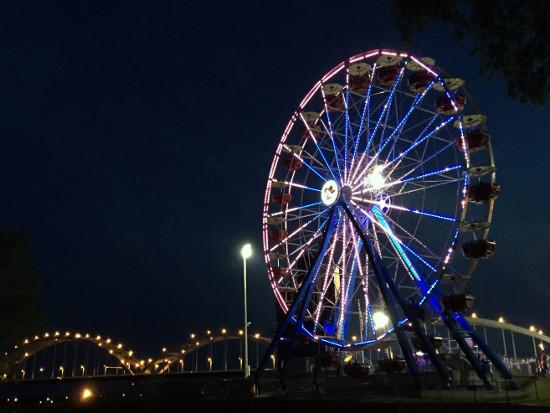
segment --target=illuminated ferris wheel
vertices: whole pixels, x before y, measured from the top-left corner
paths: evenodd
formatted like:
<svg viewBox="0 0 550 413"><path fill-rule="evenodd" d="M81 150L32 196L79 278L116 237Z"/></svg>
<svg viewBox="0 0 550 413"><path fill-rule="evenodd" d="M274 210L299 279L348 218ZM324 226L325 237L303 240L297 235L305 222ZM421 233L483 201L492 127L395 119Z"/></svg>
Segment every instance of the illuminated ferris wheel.
<svg viewBox="0 0 550 413"><path fill-rule="evenodd" d="M462 79L449 76L430 58L419 58L389 50L377 50L356 55L340 63L321 78L306 95L286 126L272 162L264 199L263 222L263 242L269 280L284 323L297 326L298 331L322 343L342 348L364 348L396 334L402 348L407 339L404 324L418 330L421 322L466 310L468 298L462 294L463 309L457 303L479 260L492 254L495 244L487 238L494 204L500 188L495 181L495 166L484 115L465 112L468 96ZM463 255L453 253L459 244Z"/></svg>

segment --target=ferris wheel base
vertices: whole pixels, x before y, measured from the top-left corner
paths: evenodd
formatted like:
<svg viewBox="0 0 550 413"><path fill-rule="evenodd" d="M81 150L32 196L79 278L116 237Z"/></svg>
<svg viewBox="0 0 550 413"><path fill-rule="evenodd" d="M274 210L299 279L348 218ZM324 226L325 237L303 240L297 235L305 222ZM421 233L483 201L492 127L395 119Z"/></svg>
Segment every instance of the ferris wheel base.
<svg viewBox="0 0 550 413"><path fill-rule="evenodd" d="M285 358L279 360L279 367L282 388L286 373L286 366L296 349L299 335L305 334L304 319L311 300L313 288L322 259L328 247L337 220L335 211L340 207L347 214L365 246L375 276L386 306L390 313L390 319L406 362L409 374L414 378L417 388L422 388L422 379L415 361L412 344L403 323L399 323L398 308L406 316L411 327L444 383L443 388L453 388L451 372L442 362L430 339L426 336L421 309L417 306L404 300L368 236L366 235L353 210L344 199L334 205L318 252L313 264L285 316L255 373L256 388L259 389L261 375L275 352L283 345L287 349ZM488 362L490 361L507 383L510 390L517 390L518 387L511 374L494 351L478 336L461 314L443 308L439 313L445 325L481 381L487 389L493 388ZM474 353L467 341L468 336L487 358L482 362ZM439 307L441 300L440 292L434 291L431 299L433 307ZM314 370L320 369L320 362L316 361Z"/></svg>

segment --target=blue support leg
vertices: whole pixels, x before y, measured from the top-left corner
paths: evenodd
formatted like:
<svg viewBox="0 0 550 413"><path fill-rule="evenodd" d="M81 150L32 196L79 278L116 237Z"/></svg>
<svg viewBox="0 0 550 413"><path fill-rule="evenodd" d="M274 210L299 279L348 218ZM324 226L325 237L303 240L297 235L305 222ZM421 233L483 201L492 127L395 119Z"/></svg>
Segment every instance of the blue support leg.
<svg viewBox="0 0 550 413"><path fill-rule="evenodd" d="M473 341L492 363L504 379L508 381L508 386L510 390L516 390L519 388L512 375L495 352L481 339L461 314L457 314L457 321L464 331L471 337Z"/></svg>
<svg viewBox="0 0 550 413"><path fill-rule="evenodd" d="M476 356L466 341L462 331L460 330L460 326L454 318L452 314L447 311L441 316L444 322L453 337L463 353L466 357L478 376L487 388L492 388L491 384L482 366L480 361Z"/></svg>
<svg viewBox="0 0 550 413"><path fill-rule="evenodd" d="M397 307L391 294L389 286L392 282L382 262L380 257L374 248L369 237L367 237L354 214L350 209L346 201L342 201L342 206L363 242L365 246L369 260L373 268L376 279L386 306L390 313L390 317L396 335L406 361L410 373L418 382L419 378L419 372L413 354L412 348L402 326L398 325L399 318L397 312Z"/></svg>
<svg viewBox="0 0 550 413"><path fill-rule="evenodd" d="M260 376L263 371L270 360L270 356L274 353L284 336L291 322L294 322L296 312L301 308L300 312L304 311L305 306L306 296L311 297L312 286L316 279L319 268L322 262L330 241L332 234L336 227L337 218L336 217L336 208L333 208L329 219L329 223L323 237L322 245L319 251L312 267L303 282L291 306L287 312L283 321L265 353L256 371L255 378L256 384L258 385Z"/></svg>

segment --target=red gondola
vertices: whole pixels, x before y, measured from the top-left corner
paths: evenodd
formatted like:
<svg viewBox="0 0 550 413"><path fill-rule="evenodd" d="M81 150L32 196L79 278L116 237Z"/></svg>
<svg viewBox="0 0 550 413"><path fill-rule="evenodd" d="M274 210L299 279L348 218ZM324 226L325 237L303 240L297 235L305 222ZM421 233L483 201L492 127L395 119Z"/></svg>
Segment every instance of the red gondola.
<svg viewBox="0 0 550 413"><path fill-rule="evenodd" d="M464 106L466 102L466 99L463 95L457 94L453 97L455 98L450 98L447 94L443 94L438 96L436 100L436 109L438 113L449 115L457 113L463 110ZM452 103L454 99L454 104Z"/></svg>
<svg viewBox="0 0 550 413"><path fill-rule="evenodd" d="M398 66L388 66L377 69L377 78L379 83L384 86L390 86L394 84L396 80L399 75L400 69Z"/></svg>
<svg viewBox="0 0 550 413"><path fill-rule="evenodd" d="M273 193L271 199L274 204L281 205L285 205L289 203L292 199L292 195L288 193Z"/></svg>
<svg viewBox="0 0 550 413"><path fill-rule="evenodd" d="M345 103L344 98L342 92L343 86L337 83L331 83L323 86L323 90L325 95L327 106L329 112L340 111L345 107Z"/></svg>
<svg viewBox="0 0 550 413"><path fill-rule="evenodd" d="M466 258L475 259L480 259L487 258L493 254L496 247L496 243L492 240L487 240L481 239L467 242L462 245L462 250L463 254Z"/></svg>
<svg viewBox="0 0 550 413"><path fill-rule="evenodd" d="M288 232L284 230L278 229L270 229L268 233L269 239L274 242L279 243L288 236Z"/></svg>
<svg viewBox="0 0 550 413"><path fill-rule="evenodd" d="M489 146L490 138L490 134L483 130L473 130L465 133L465 139L467 143L468 149L471 152L476 152L483 149L487 148ZM461 139L459 136L459 146L462 150Z"/></svg>
<svg viewBox="0 0 550 413"><path fill-rule="evenodd" d="M302 162L298 157L292 156L290 156L286 158L285 157L284 164L290 171L295 171L301 168L303 163Z"/></svg>
<svg viewBox="0 0 550 413"><path fill-rule="evenodd" d="M348 69L349 77L349 87L350 91L361 95L365 94L370 83L371 70L371 66L366 63L355 63L350 65Z"/></svg>
<svg viewBox="0 0 550 413"><path fill-rule="evenodd" d="M420 93L425 91L430 83L434 80L435 76L428 72L424 71L419 71L412 74L408 79L409 86L411 90L416 93Z"/></svg>
<svg viewBox="0 0 550 413"><path fill-rule="evenodd" d="M494 183L482 182L475 185L469 186L468 191L467 198L470 203L479 204L486 204L491 201L497 198L500 191L500 185Z"/></svg>
<svg viewBox="0 0 550 413"><path fill-rule="evenodd" d="M286 276L288 273L289 272L287 268L281 267L272 267L272 269L273 275L276 280L278 280Z"/></svg>

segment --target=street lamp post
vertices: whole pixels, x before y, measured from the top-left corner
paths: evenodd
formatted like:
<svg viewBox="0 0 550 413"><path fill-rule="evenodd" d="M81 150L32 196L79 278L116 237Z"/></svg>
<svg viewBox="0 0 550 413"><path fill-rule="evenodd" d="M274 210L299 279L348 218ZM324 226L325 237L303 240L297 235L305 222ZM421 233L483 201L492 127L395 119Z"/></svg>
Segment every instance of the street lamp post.
<svg viewBox="0 0 550 413"><path fill-rule="evenodd" d="M243 259L243 284L244 306L244 367L244 377L246 378L250 376L250 371L248 359L248 325L247 302L247 278L246 265L247 259L251 257L252 253L252 249L251 245L247 243L241 249L241 255Z"/></svg>

